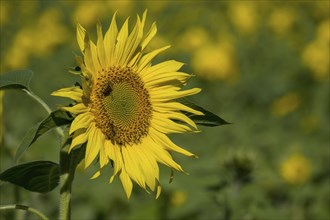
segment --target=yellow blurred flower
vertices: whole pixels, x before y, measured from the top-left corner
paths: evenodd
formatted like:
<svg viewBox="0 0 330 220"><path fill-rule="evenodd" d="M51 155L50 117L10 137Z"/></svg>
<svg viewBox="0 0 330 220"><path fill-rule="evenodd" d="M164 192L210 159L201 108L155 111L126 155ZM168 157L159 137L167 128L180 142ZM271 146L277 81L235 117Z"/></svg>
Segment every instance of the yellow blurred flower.
<svg viewBox="0 0 330 220"><path fill-rule="evenodd" d="M271 111L273 115L280 116L284 116L296 110L299 106L301 102L301 100L299 96L295 93L292 92L285 95L278 98L279 99L274 100L271 106Z"/></svg>
<svg viewBox="0 0 330 220"><path fill-rule="evenodd" d="M81 1L80 3L72 15L72 19L76 24L77 20L86 27L89 27L93 25L97 22L100 17L100 15L104 15L104 7L105 9L103 2L99 1Z"/></svg>
<svg viewBox="0 0 330 220"><path fill-rule="evenodd" d="M173 192L170 198L170 204L174 207L179 207L183 205L185 203L186 203L188 195L187 194L185 191L178 190L174 192Z"/></svg>
<svg viewBox="0 0 330 220"><path fill-rule="evenodd" d="M180 36L180 49L184 50L189 51L195 50L203 46L209 41L209 37L207 32L204 28L200 27L192 27L194 28L190 28L181 35Z"/></svg>
<svg viewBox="0 0 330 220"><path fill-rule="evenodd" d="M329 34L330 20L328 19L329 20L325 20L318 25L317 32L317 40L324 42L329 42L330 38Z"/></svg>
<svg viewBox="0 0 330 220"><path fill-rule="evenodd" d="M8 3L9 2L0 1L0 24L1 26L5 24L8 20L10 12L10 7Z"/></svg>
<svg viewBox="0 0 330 220"><path fill-rule="evenodd" d="M32 50L35 55L40 56L45 56L51 53L55 46L65 43L68 36L68 32L65 26L61 22L62 17L62 13L55 9L50 9L45 11L39 19L36 28L33 40L34 41L34 45Z"/></svg>
<svg viewBox="0 0 330 220"><path fill-rule="evenodd" d="M330 40L329 33L329 27L330 23L328 19L319 24L316 37L314 41L313 41L305 47L302 53L302 58L303 62L308 68L312 70L313 75L315 79L320 81L329 80L329 64L330 66L329 57L329 44Z"/></svg>
<svg viewBox="0 0 330 220"><path fill-rule="evenodd" d="M293 8L283 7L279 7L281 8L277 8L271 13L268 24L273 31L278 34L281 35L285 34L290 31L296 20L296 13L294 9Z"/></svg>
<svg viewBox="0 0 330 220"><path fill-rule="evenodd" d="M24 27L18 32L13 41L12 46L6 54L5 59L4 65L10 69L21 68L26 67L30 56L32 55L40 57L49 55L53 50L57 46L64 43L67 39L68 33L67 29L61 24L61 13L54 9L49 9L42 14L39 18L37 22L32 26L28 26Z"/></svg>
<svg viewBox="0 0 330 220"><path fill-rule="evenodd" d="M237 78L237 70L235 49L232 43L228 41L226 41L216 44L212 44L206 45L198 49L193 56L192 61L192 65L196 73L202 77L209 80L223 80L231 82L235 81Z"/></svg>
<svg viewBox="0 0 330 220"><path fill-rule="evenodd" d="M258 17L257 6L255 2L251 1L236 1L229 4L228 14L229 14L231 21L236 27L239 32L243 34L250 34L256 31L258 23Z"/></svg>
<svg viewBox="0 0 330 220"><path fill-rule="evenodd" d="M113 12L118 11L120 11L120 16L130 16L135 5L135 1L125 0L122 0L118 1L105 1L105 2L110 10Z"/></svg>
<svg viewBox="0 0 330 220"><path fill-rule="evenodd" d="M281 165L280 169L280 173L283 179L288 183L294 185L299 185L305 183L310 176L311 174L311 164L309 160L304 156L299 154L295 154L286 159Z"/></svg>

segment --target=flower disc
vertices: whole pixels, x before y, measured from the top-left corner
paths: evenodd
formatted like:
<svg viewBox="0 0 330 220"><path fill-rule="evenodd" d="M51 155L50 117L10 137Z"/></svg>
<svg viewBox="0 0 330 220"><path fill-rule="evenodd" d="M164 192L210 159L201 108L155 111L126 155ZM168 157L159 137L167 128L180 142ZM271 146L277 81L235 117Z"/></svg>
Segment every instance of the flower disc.
<svg viewBox="0 0 330 220"><path fill-rule="evenodd" d="M148 91L144 87L143 83L139 76L128 67L126 68L111 68L103 73L96 79L96 83L91 94L91 108L95 118L96 126L101 129L106 138L112 141L113 144L124 145L130 145L139 143L143 137L147 134L151 116L152 109L150 103Z"/></svg>

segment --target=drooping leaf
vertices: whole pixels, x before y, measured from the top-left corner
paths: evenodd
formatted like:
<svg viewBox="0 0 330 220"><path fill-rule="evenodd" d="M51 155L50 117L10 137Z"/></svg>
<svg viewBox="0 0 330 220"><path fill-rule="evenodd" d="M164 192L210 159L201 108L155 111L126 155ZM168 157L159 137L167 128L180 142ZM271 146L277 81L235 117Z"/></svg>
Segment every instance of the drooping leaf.
<svg viewBox="0 0 330 220"><path fill-rule="evenodd" d="M204 115L195 115L191 113L187 112L184 112L184 115L185 114L197 124L200 125L212 127L217 126L225 125L230 123L226 121L220 117L209 111L185 99L180 99L179 101L187 106L188 106L196 110L200 111L204 113Z"/></svg>
<svg viewBox="0 0 330 220"><path fill-rule="evenodd" d="M24 188L30 191L35 192L44 193L49 192L55 188L59 183L59 175L60 173L59 168L59 164L49 161L36 161L22 164L10 168L0 174L0 180L8 182Z"/></svg>
<svg viewBox="0 0 330 220"><path fill-rule="evenodd" d="M0 89L23 89L30 90L29 86L31 79L33 76L33 72L30 70L18 70L14 71L11 71L7 73L0 75Z"/></svg>
<svg viewBox="0 0 330 220"><path fill-rule="evenodd" d="M52 112L49 116L42 121L37 124L28 131L24 137L22 142L17 150L15 157L15 160L18 160L29 147L42 135L53 128L69 124L73 119L71 115L65 111L61 110L57 110Z"/></svg>

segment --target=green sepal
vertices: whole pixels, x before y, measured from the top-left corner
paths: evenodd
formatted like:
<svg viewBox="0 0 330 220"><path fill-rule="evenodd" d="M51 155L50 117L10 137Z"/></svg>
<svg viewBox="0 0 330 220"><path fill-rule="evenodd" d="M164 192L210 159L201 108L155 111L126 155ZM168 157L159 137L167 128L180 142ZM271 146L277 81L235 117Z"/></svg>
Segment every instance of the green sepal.
<svg viewBox="0 0 330 220"><path fill-rule="evenodd" d="M24 188L28 190L33 192L46 193L52 191L59 183L59 164L49 161L36 161L22 164L9 168L0 174L0 180L8 182Z"/></svg>
<svg viewBox="0 0 330 220"><path fill-rule="evenodd" d="M32 144L41 136L45 133L53 128L69 124L72 122L73 118L70 114L65 111L61 110L55 110L46 118L31 128L26 134L22 142L18 148L15 157L16 162Z"/></svg>
<svg viewBox="0 0 330 220"><path fill-rule="evenodd" d="M11 71L4 74L0 75L0 89L25 89L29 91L30 91L30 89L29 85L31 80L33 76L33 72L30 70L18 70L14 71Z"/></svg>

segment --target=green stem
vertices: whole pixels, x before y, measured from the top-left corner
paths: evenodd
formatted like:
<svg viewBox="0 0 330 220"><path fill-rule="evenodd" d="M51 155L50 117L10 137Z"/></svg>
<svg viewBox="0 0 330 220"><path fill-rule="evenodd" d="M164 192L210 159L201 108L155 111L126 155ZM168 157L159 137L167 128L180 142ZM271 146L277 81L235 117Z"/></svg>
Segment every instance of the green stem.
<svg viewBox="0 0 330 220"><path fill-rule="evenodd" d="M48 114L51 114L52 110L49 107L42 99L32 92L26 89L24 89L22 90L26 93L32 98L36 101L45 109ZM62 129L58 127L55 128L56 132L60 135L59 136L63 138L64 137L64 133Z"/></svg>
<svg viewBox="0 0 330 220"><path fill-rule="evenodd" d="M68 151L68 147L70 146L71 141L68 139L65 143L60 153L60 202L59 219L62 220L70 220L71 212L71 195L72 183L74 179L75 170L81 159L84 152L81 148L77 150L73 150L69 155Z"/></svg>
<svg viewBox="0 0 330 220"><path fill-rule="evenodd" d="M70 160L68 152L63 148L60 153L60 208L60 212L59 219L64 220L68 220L70 219L71 209L71 189L74 176L74 168L73 171L70 167Z"/></svg>
<svg viewBox="0 0 330 220"><path fill-rule="evenodd" d="M24 89L22 90L26 93L39 103L47 112L49 115L52 112L48 105L39 97L30 91L26 89Z"/></svg>
<svg viewBox="0 0 330 220"><path fill-rule="evenodd" d="M48 220L48 218L41 212L36 209L32 208L28 206L15 204L13 205L8 205L2 206L1 205L0 210L7 210L18 209L27 211L35 214L40 217L40 218L44 220Z"/></svg>

